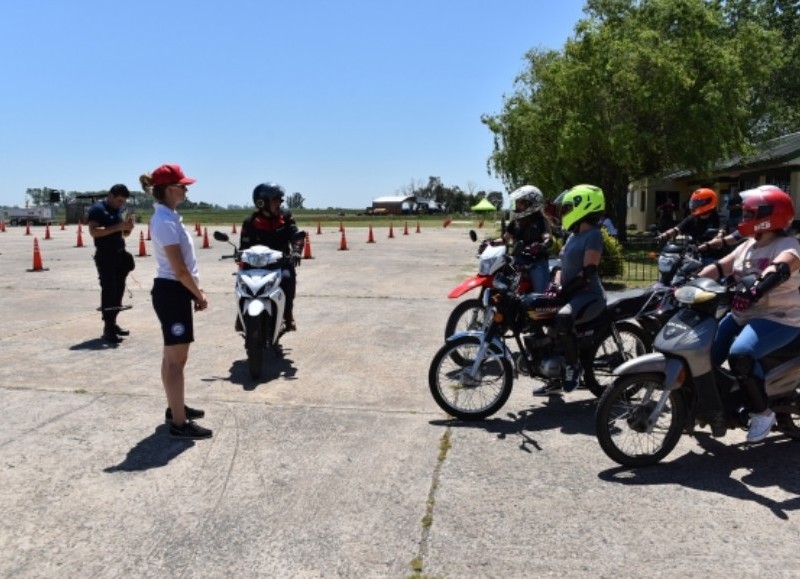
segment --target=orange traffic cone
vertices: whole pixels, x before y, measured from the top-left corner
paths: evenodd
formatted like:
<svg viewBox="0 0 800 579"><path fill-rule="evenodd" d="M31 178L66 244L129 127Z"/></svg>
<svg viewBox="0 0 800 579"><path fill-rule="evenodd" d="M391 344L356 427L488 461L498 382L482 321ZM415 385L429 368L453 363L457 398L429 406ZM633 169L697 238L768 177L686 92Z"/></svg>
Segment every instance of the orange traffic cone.
<svg viewBox="0 0 800 579"><path fill-rule="evenodd" d="M84 247L84 246L82 238L82 230L80 222L78 225L76 247Z"/></svg>
<svg viewBox="0 0 800 579"><path fill-rule="evenodd" d="M318 220L317 227L317 235L322 234L321 224Z"/></svg>
<svg viewBox="0 0 800 579"><path fill-rule="evenodd" d="M146 240L150 241L151 239L150 226L149 222L148 224Z"/></svg>
<svg viewBox="0 0 800 579"><path fill-rule="evenodd" d="M6 233L5 223L3 220L0 220L0 232L4 233L5 231Z"/></svg>
<svg viewBox="0 0 800 579"><path fill-rule="evenodd" d="M403 234L406 235L408 235L409 234L407 220L404 225L404 230Z"/></svg>
<svg viewBox="0 0 800 579"><path fill-rule="evenodd" d="M310 238L308 233L306 231L305 242L304 251L303 255L303 259L313 259L312 253L311 250Z"/></svg>
<svg viewBox="0 0 800 579"><path fill-rule="evenodd" d="M197 222L196 225L196 234L198 237L202 237L203 234L202 229L199 222Z"/></svg>
<svg viewBox="0 0 800 579"><path fill-rule="evenodd" d="M31 235L30 226L30 222L26 221L26 228L25 235Z"/></svg>
<svg viewBox="0 0 800 579"><path fill-rule="evenodd" d="M394 238L393 227L393 223L390 223L388 238Z"/></svg>
<svg viewBox="0 0 800 579"><path fill-rule="evenodd" d="M51 239L50 228L49 229L49 224L50 223L46 224L45 235L45 239L47 240Z"/></svg>
<svg viewBox="0 0 800 579"><path fill-rule="evenodd" d="M204 228L203 241L202 249L206 249L210 248L210 245L208 236L207 227Z"/></svg>
<svg viewBox="0 0 800 579"><path fill-rule="evenodd" d="M445 228L449 226L452 222L452 218L448 216L443 223L443 227Z"/></svg>
<svg viewBox="0 0 800 579"><path fill-rule="evenodd" d="M233 223L232 228L232 233L235 234L237 233L237 230L236 223Z"/></svg>
<svg viewBox="0 0 800 579"><path fill-rule="evenodd" d="M375 243L374 235L372 226L370 224L369 229L368 238L367 243Z"/></svg>
<svg viewBox="0 0 800 579"><path fill-rule="evenodd" d="M340 220L340 225L339 230L340 232L344 232L344 228L342 223Z"/></svg>
<svg viewBox="0 0 800 579"><path fill-rule="evenodd" d="M345 231L343 227L341 233L341 241L339 250L348 250Z"/></svg>
<svg viewBox="0 0 800 579"><path fill-rule="evenodd" d="M416 233L421 233L420 224L419 220L418 222L417 220L416 229Z"/></svg>
<svg viewBox="0 0 800 579"><path fill-rule="evenodd" d="M34 236L33 253L33 268L26 271L32 272L41 271L47 271L43 266L42 259L37 238Z"/></svg>
<svg viewBox="0 0 800 579"><path fill-rule="evenodd" d="M481 219L478 224L478 228L483 228L484 224L484 219Z"/></svg>
<svg viewBox="0 0 800 579"><path fill-rule="evenodd" d="M65 229L65 222L62 221L60 225L61 225L61 230L64 231Z"/></svg>
<svg viewBox="0 0 800 579"><path fill-rule="evenodd" d="M144 233L140 231L139 249L138 256L139 257L145 257L147 256L144 238Z"/></svg>

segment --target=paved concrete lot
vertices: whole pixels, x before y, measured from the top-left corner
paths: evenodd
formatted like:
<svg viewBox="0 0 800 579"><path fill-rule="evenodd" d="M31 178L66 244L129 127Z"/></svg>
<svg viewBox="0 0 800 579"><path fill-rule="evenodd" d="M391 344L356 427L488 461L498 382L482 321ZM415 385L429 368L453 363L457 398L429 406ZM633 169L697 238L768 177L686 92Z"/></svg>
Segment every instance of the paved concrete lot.
<svg viewBox="0 0 800 579"><path fill-rule="evenodd" d="M215 430L212 441L173 442L162 421L165 403L159 376L162 338L148 299L155 259L137 256L126 302L134 306L118 320L133 333L117 348L100 342L99 295L90 237L83 231L84 248L76 248L76 226L52 230L52 240L36 227L45 272L31 272L34 237L9 227L0 240L0 577L409 577L417 569L430 577L653 577L800 576L800 446L777 436L750 448L739 431L717 441L704 434L683 440L664 464L640 471L617 468L601 451L593 435L593 397L584 391L547 399L531 397L532 380L521 378L504 410L487 421L473 424L451 423L430 398L427 385L428 363L441 342L445 320L454 303L445 298L450 288L475 269L474 249L463 228L409 227L409 236L396 221L392 240L383 224L374 228L375 244L367 244L367 229L346 230L348 251L341 251L338 224L310 228L313 258L300 266L296 313L299 331L284 337L284 358L271 357L263 380L249 378L241 338L234 333L233 264L218 258L229 249L214 240L208 250L195 238L210 310L196 315L196 336L187 367L187 402L207 410L203 424ZM139 228L127 244L138 254Z"/></svg>

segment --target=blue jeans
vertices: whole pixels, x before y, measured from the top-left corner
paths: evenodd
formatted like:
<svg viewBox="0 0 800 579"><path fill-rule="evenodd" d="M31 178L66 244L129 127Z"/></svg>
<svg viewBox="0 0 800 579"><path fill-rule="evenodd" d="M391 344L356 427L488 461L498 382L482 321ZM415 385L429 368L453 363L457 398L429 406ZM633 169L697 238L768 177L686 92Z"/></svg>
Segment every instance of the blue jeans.
<svg viewBox="0 0 800 579"><path fill-rule="evenodd" d="M716 365L721 365L729 355L742 355L750 357L756 361L754 368L754 376L760 379L764 378L763 370L758 362L759 359L789 343L800 335L800 328L785 325L769 320L758 318L752 320L743 326L739 326L734 320L732 314L728 312L719 325L711 352L712 362Z"/></svg>
<svg viewBox="0 0 800 579"><path fill-rule="evenodd" d="M540 259L533 263L528 269L528 275L532 288L532 292L537 293L542 293L546 291L550 283L549 259Z"/></svg>

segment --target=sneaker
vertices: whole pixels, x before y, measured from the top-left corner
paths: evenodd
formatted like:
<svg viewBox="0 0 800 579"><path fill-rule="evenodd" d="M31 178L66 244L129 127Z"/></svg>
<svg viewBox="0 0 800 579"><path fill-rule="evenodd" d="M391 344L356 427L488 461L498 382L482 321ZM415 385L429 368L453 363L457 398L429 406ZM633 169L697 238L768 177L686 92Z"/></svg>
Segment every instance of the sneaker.
<svg viewBox="0 0 800 579"><path fill-rule="evenodd" d="M569 393L577 389L580 383L582 377L583 369L579 363L578 365L565 367L565 376L563 384L563 391Z"/></svg>
<svg viewBox="0 0 800 579"><path fill-rule="evenodd" d="M747 441L752 443L761 441L767 436L776 422L776 414L770 410L767 415L757 414L750 414L750 424L747 436Z"/></svg>
<svg viewBox="0 0 800 579"><path fill-rule="evenodd" d="M114 325L114 329L113 327L114 333L118 336L128 336L130 335L130 331L122 328L118 325Z"/></svg>
<svg viewBox="0 0 800 579"><path fill-rule="evenodd" d="M202 418L205 416L205 412L201 409L195 409L184 405L185 416L187 420L193 420ZM172 413L171 408L168 407L165 412L165 421L171 422L173 417Z"/></svg>
<svg viewBox="0 0 800 579"><path fill-rule="evenodd" d="M559 383L555 382L550 382L552 383L547 383L540 387L534 389L531 393L535 396L548 396L552 394L556 394L562 392L562 387Z"/></svg>
<svg viewBox="0 0 800 579"><path fill-rule="evenodd" d="M170 435L172 438L187 439L200 439L211 438L213 433L212 430L200 426L192 421L188 421L181 425L171 424L170 429Z"/></svg>

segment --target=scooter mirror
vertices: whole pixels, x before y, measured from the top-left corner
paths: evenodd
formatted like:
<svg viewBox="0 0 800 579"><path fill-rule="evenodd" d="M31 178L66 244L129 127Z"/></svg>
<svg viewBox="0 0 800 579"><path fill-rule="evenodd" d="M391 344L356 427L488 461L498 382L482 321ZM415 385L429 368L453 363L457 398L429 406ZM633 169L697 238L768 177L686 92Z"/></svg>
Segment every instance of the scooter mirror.
<svg viewBox="0 0 800 579"><path fill-rule="evenodd" d="M306 232L304 231L297 231L292 237L292 242L299 242L305 240L306 236Z"/></svg>
<svg viewBox="0 0 800 579"><path fill-rule="evenodd" d="M214 239L218 241L225 242L229 241L229 239L228 235L222 232L218 231L214 231L213 235Z"/></svg>
<svg viewBox="0 0 800 579"><path fill-rule="evenodd" d="M470 240L474 242L477 241L477 235L475 231L474 230L470 230L469 233Z"/></svg>

